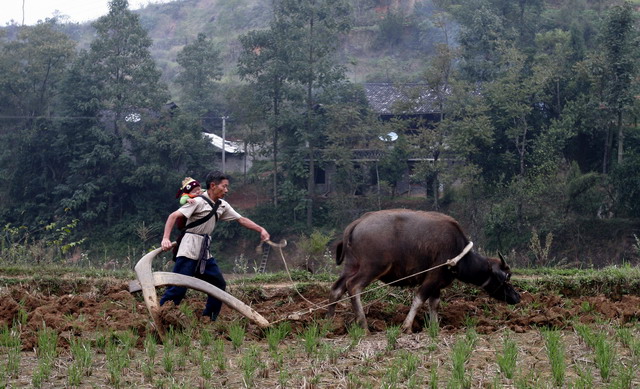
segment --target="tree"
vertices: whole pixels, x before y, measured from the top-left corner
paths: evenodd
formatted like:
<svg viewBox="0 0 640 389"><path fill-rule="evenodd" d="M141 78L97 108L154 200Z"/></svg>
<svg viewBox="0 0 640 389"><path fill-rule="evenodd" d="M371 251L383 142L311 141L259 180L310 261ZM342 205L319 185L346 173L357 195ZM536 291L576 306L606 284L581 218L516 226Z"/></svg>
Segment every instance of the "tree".
<svg viewBox="0 0 640 389"><path fill-rule="evenodd" d="M461 56L461 71L467 80L479 82L492 80L495 76L495 70L500 59L499 44L501 40L515 41L516 37L516 32L505 26L505 21L494 12L489 1L473 1L463 0L459 7L449 7L452 14L461 25L458 40L460 44Z"/></svg>
<svg viewBox="0 0 640 389"><path fill-rule="evenodd" d="M540 83L548 85L549 93L553 98L549 103L549 108L556 118L560 116L562 112L564 102L566 101L562 88L566 84L566 80L570 78L573 52L570 45L570 41L571 37L569 32L557 29L537 34L535 39L537 52L534 58L533 71L538 77Z"/></svg>
<svg viewBox="0 0 640 389"><path fill-rule="evenodd" d="M433 201L434 209L439 210L438 194L440 186L439 177L441 170L439 158L446 145L447 126L445 122L446 100L449 96L451 91L450 79L453 72L453 62L455 58L455 53L446 41L442 44L438 44L436 54L429 64L424 73L424 75L430 95L434 97L434 101L440 115L436 123L433 124L433 129L429 126L425 126L421 128L417 137L416 137L418 148L422 153L426 152L426 157L427 163L422 163L419 170L422 170L420 174L423 178L422 182L426 183L430 181L432 183ZM440 23L439 25L444 29L444 24ZM447 37L446 31L444 36Z"/></svg>
<svg viewBox="0 0 640 389"><path fill-rule="evenodd" d="M239 38L242 45L242 50L238 63L238 71L242 79L250 80L255 89L255 92L261 96L262 108L265 114L267 123L272 133L272 139L271 143L273 167L272 175L273 179L273 202L276 207L278 203L279 144L282 127L281 109L285 103L289 88L285 81L288 74L288 54L284 37L279 37L277 32L272 26L270 30L260 31L251 31Z"/></svg>
<svg viewBox="0 0 640 389"><path fill-rule="evenodd" d="M109 207L113 205L113 197L121 180L119 166L126 163L126 159L119 160L121 142L113 132L105 131L98 115L103 108L98 95L99 91L94 87L99 81L93 70L93 60L89 52L82 50L67 73L62 88L62 97L61 112L65 117L60 126L59 142L65 146L66 162L68 172L64 179L55 189L59 204L65 212L80 220L83 227L89 230L99 227Z"/></svg>
<svg viewBox="0 0 640 389"><path fill-rule="evenodd" d="M491 83L487 85L487 96L494 111L493 119L496 127L502 129L506 140L511 144L508 149L515 150L515 155L517 162L516 174L521 176L525 174L526 161L532 140L538 128L533 124L534 105L540 100L541 85L535 77L527 71L526 56L515 47L507 45L503 47L503 53L500 65L500 75Z"/></svg>
<svg viewBox="0 0 640 389"><path fill-rule="evenodd" d="M618 216L625 217L640 217L640 204L637 197L640 196L640 154L636 153L631 155L620 164L615 167L611 175L611 179L617 190Z"/></svg>
<svg viewBox="0 0 640 389"><path fill-rule="evenodd" d="M198 121L190 115L181 115L179 109L154 111L150 114L142 114L137 121L126 122L128 153L123 148L123 137L118 137L101 118L102 106L96 94L101 92L90 87L95 84L90 54L83 51L70 70L65 85L63 98L66 120L61 124L60 143L67 146L65 154L69 168L67 175L54 191L65 214L81 220L83 232L102 237L97 239L103 241L133 242L137 229L143 222L146 228L161 228L157 225L175 205L172 201L176 186L186 174L203 178L213 162L213 147L203 139ZM107 219L111 212L112 220Z"/></svg>
<svg viewBox="0 0 640 389"><path fill-rule="evenodd" d="M471 184L485 181L490 181L490 177L497 172L490 170L495 169L494 164L498 159L496 155L488 152L495 144L495 128L490 116L491 112L487 100L476 90L476 85L457 80L453 80L451 84L451 92L447 100L446 116L437 128L446 135L446 142L449 154L455 156L456 161L463 162L454 164L444 171L442 177L446 187L451 187L457 182L465 182Z"/></svg>
<svg viewBox="0 0 640 389"><path fill-rule="evenodd" d="M392 190L392 196L396 196L396 190L405 173L408 169L408 165L407 161L410 154L409 151L409 145L405 135L399 132L397 140L393 144L380 159L378 168L379 174L379 181L384 182L390 185ZM401 121L391 121L391 128L396 127L405 127Z"/></svg>
<svg viewBox="0 0 640 389"><path fill-rule="evenodd" d="M335 56L339 35L349 31L351 18L349 4L343 0L308 0L304 1L290 0L282 0L276 3L275 12L275 29L289 32L286 36L290 43L288 47L292 49L289 78L291 82L298 84L304 88L304 128L300 133L308 148L309 168L307 189L308 193L307 222L308 227L312 226L313 214L313 202L315 195L315 159L314 152L322 135L318 116L322 113L317 109L315 91L330 88L344 79L345 68L337 63Z"/></svg>
<svg viewBox="0 0 640 389"><path fill-rule="evenodd" d="M250 156L255 161L271 155L269 144L271 139L267 124L264 119L264 105L259 94L255 93L254 86L251 84L232 84L225 93L225 99L228 103L228 108L229 116L234 118L234 133L241 138L243 142L245 155ZM265 193L270 193L272 178L267 176L264 180L265 184ZM246 164L244 170L244 179L249 178Z"/></svg>
<svg viewBox="0 0 640 389"><path fill-rule="evenodd" d="M341 199L360 193L365 193L371 181L371 175L369 169L370 161L362 161L357 159L354 151L375 148L379 148L380 136L385 134L382 122L369 110L364 90L361 86L345 83L318 97L322 105L323 113L324 143L321 157L321 161L333 161L336 166L336 172L333 189L340 194Z"/></svg>
<svg viewBox="0 0 640 389"><path fill-rule="evenodd" d="M608 12L604 30L602 36L602 42L605 55L606 90L605 103L607 107L615 117L618 146L617 155L617 161L620 165L623 161L624 147L624 129L623 116L633 102L638 85L637 81L636 62L639 54L635 47L637 36L634 30L635 17L634 17L631 3L625 2L623 6L615 6ZM607 142L605 153L604 170L607 171L608 150L611 149L613 134L608 129Z"/></svg>
<svg viewBox="0 0 640 389"><path fill-rule="evenodd" d="M220 57L220 51L213 42L202 33L197 36L195 41L185 46L177 55L177 62L183 69L179 74L176 81L181 89L181 96L180 105L185 111L190 112L199 117L207 112L213 110L215 101L216 91L216 82L222 77L222 61Z"/></svg>
<svg viewBox="0 0 640 389"><path fill-rule="evenodd" d="M277 204L278 157L281 143L287 148L290 178L297 182L307 179L307 196L313 196L314 149L323 136L319 124L322 120L319 116L316 93L335 85L344 78L344 69L338 65L335 56L339 34L349 29L349 7L343 0L307 0L303 1L283 0L274 5L274 16L269 29L264 31L252 31L240 38L243 48L239 61L239 72L242 78L251 80L257 91L262 95L268 124L273 134L274 204ZM306 175L299 167L303 165L301 149L305 143L309 145L307 156L309 163ZM307 221L310 225L312 217L312 198L308 197Z"/></svg>
<svg viewBox="0 0 640 389"><path fill-rule="evenodd" d="M32 27L26 26L21 28L16 40L9 42L4 45L0 62L0 84L3 96L3 112L8 106L12 115L19 116L27 120L31 120L36 117L50 117L54 109L55 101L64 73L74 57L75 43L66 35L59 30L54 19L44 23L39 23Z"/></svg>
<svg viewBox="0 0 640 389"><path fill-rule="evenodd" d="M120 129L124 124L125 116L133 110L140 109L153 109L158 110L168 99L168 93L165 85L160 83L160 72L156 67L149 50L152 42L147 33L143 28L137 15L129 10L127 0L110 0L109 5L109 13L92 24L96 30L97 38L91 43L89 54L91 61L91 70L97 83L94 87L99 91L96 96L99 100L102 107L113 112L114 116L112 120L114 131L117 136L122 136Z"/></svg>
<svg viewBox="0 0 640 389"><path fill-rule="evenodd" d="M154 115L169 98L166 86L160 83L160 74L149 52L152 42L140 23L139 17L128 9L129 4L127 0L110 0L109 5L109 13L92 24L98 36L91 44L88 54L88 76L92 78L94 84L91 88L91 92L96 100L103 117L102 123L107 131L111 131L118 143L111 146L110 151L113 155L114 161L104 173L120 181L112 182L112 191L108 192L106 215L107 226L111 224L112 217L117 209L121 211L130 198L126 195L115 196L115 193L130 193L119 185L125 185L126 176L130 174L138 160L135 155L132 133L139 129L141 120L146 120Z"/></svg>
<svg viewBox="0 0 640 389"><path fill-rule="evenodd" d="M0 152L0 194L7 222L16 221L31 225L38 222L49 223L56 208L54 189L64 178L67 173L65 146L61 144L59 123L55 116L63 77L75 54L75 44L60 30L54 19L34 26L21 26L15 40L0 42L0 97L3 102L0 111L4 117L0 125L0 143L4 146Z"/></svg>

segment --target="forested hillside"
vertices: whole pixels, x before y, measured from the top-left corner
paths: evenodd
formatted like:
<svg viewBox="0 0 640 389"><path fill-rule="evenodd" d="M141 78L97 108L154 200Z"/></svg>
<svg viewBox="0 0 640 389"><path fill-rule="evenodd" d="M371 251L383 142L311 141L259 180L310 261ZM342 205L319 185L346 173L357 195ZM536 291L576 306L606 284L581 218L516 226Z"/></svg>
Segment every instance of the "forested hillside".
<svg viewBox="0 0 640 389"><path fill-rule="evenodd" d="M201 177L221 164L213 146L202 137L201 130L220 127L221 117L228 118L228 135L241 140L257 163L233 184L268 200L242 212L267 227L273 236L308 237L315 231L332 238L352 219L365 211L396 206L447 212L458 218L481 251L510 253L520 264L600 265L613 262L637 262L640 251L640 174L638 9L632 2L585 0L549 1L464 0L382 1L312 0L187 0L149 6L132 13L126 0L111 0L108 14L88 25L64 24L52 19L34 26L7 26L0 31L0 213L3 257L28 241L34 256L64 258L134 255L158 243L165 216L178 205L173 196L183 176ZM382 120L367 103L363 82L390 82L405 88L409 100L393 108L401 114ZM236 247L250 247L257 238L226 223L217 229L216 247L248 238ZM427 94L432 111L429 117L413 115L418 98ZM401 181L425 189L415 197L399 191ZM319 173L331 172L329 189L319 186ZM368 152L376 158L360 158L356 150Z"/></svg>
<svg viewBox="0 0 640 389"><path fill-rule="evenodd" d="M452 20L443 21L440 8L430 0L417 1L411 0L389 2L359 0L350 2L353 26L348 33L339 37L338 60L347 66L347 75L353 82L376 81L394 81L399 79L418 78L425 57L434 53L436 45L445 39L443 28L448 28L451 42L455 41L456 22ZM150 4L134 12L140 16L140 22L153 41L150 51L163 73L162 78L173 89L173 81L180 69L175 56L186 44L196 39L199 34L204 33L219 47L224 71L223 81L237 80L237 62L241 49L239 37L251 30L268 28L272 16L272 0L178 0L163 4ZM82 47L88 47L94 35L90 24L68 24L62 28Z"/></svg>
<svg viewBox="0 0 640 389"><path fill-rule="evenodd" d="M417 77L426 56L434 53L436 44L443 40L442 30L438 26L438 7L430 0L417 1L407 0L390 2L378 1L357 0L349 2L351 7L352 27L348 33L338 37L339 41L337 60L347 66L347 76L354 82L373 81L392 81L398 78ZM162 70L164 78L169 84L179 71L175 58L178 51L200 33L206 34L220 47L225 79L237 79L237 61L241 51L239 37L251 30L267 28L273 16L271 0L184 0L160 5L149 5L139 12L142 25L147 29L154 42L151 52ZM452 20L450 28L454 28L455 24Z"/></svg>

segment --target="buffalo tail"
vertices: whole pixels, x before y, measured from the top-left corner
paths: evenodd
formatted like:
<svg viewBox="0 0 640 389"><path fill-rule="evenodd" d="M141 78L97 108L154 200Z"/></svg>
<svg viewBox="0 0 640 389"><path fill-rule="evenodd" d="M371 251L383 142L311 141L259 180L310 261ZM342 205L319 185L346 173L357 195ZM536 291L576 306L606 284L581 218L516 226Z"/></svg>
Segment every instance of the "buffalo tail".
<svg viewBox="0 0 640 389"><path fill-rule="evenodd" d="M343 249L343 242L339 242L336 247L336 265L340 265L343 261L344 260Z"/></svg>

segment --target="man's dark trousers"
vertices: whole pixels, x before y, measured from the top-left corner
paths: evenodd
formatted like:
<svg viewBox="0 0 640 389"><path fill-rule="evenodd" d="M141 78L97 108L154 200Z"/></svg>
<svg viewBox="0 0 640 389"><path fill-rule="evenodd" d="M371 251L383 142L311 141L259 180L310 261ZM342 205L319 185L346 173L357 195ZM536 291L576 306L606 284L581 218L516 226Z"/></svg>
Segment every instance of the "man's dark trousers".
<svg viewBox="0 0 640 389"><path fill-rule="evenodd" d="M226 287L226 283L214 257L208 258L204 274L199 274L196 270L197 261L186 257L176 257L176 261L172 272L176 273L191 276L201 279L215 286L224 291ZM175 306L180 304L187 291L187 287L171 286L167 288L160 301L161 306L167 301L174 301ZM222 302L214 297L209 296L206 305L205 309L201 315L210 317L214 322L217 318L222 306Z"/></svg>

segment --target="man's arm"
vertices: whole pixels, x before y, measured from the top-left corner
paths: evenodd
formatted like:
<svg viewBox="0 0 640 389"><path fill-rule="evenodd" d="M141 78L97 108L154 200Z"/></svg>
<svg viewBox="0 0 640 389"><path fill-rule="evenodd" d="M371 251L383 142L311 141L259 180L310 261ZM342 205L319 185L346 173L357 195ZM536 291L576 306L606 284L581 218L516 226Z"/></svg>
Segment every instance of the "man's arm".
<svg viewBox="0 0 640 389"><path fill-rule="evenodd" d="M244 227L248 229L254 230L260 233L260 236L262 241L266 241L270 239L270 235L267 231L267 230L257 224L248 218L244 217L240 217L242 218L237 219L238 223Z"/></svg>
<svg viewBox="0 0 640 389"><path fill-rule="evenodd" d="M172 247L172 243L170 239L171 232L175 224L176 220L180 217L185 216L178 210L170 214L165 224L164 232L162 241L161 246L164 251L170 250Z"/></svg>

